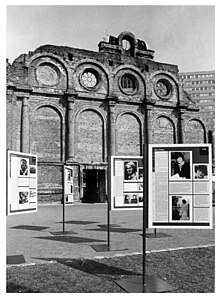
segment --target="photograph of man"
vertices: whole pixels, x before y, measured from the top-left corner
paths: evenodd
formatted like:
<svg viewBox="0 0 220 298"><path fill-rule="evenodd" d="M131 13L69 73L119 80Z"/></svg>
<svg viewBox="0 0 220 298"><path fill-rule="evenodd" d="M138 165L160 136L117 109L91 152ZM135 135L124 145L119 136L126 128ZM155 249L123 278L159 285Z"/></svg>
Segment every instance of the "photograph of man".
<svg viewBox="0 0 220 298"><path fill-rule="evenodd" d="M28 175L28 167L27 160L25 159L21 159L20 164L20 175Z"/></svg>
<svg viewBox="0 0 220 298"><path fill-rule="evenodd" d="M181 152L172 152L171 155L172 160L174 158L175 160L175 162L172 161L171 166L171 173L172 179L190 179L190 167L189 160L186 160L184 154Z"/></svg>
<svg viewBox="0 0 220 298"><path fill-rule="evenodd" d="M194 171L194 175L195 179L206 179L208 178L208 174L207 165L195 165Z"/></svg>
<svg viewBox="0 0 220 298"><path fill-rule="evenodd" d="M137 162L133 162L131 161L129 162L125 162L124 168L125 172L125 180L137 180L138 176L137 178Z"/></svg>

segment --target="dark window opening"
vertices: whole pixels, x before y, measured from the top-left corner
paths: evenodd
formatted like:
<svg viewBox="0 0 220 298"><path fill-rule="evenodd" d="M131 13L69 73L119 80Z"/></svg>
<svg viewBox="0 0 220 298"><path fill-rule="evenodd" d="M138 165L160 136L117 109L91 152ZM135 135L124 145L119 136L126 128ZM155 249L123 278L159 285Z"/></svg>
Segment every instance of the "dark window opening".
<svg viewBox="0 0 220 298"><path fill-rule="evenodd" d="M73 59L73 54L69 53L68 52L68 57L69 61L72 61Z"/></svg>

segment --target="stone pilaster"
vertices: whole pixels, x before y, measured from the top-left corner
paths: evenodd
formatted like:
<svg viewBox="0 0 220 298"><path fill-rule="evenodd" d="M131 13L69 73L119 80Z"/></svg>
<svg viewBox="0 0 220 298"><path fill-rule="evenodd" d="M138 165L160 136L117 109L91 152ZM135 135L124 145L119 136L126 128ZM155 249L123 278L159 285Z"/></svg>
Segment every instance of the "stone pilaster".
<svg viewBox="0 0 220 298"><path fill-rule="evenodd" d="M178 118L179 118L178 121L178 134L177 139L179 144L181 144L185 143L185 139L184 126L184 119L185 109L179 109Z"/></svg>
<svg viewBox="0 0 220 298"><path fill-rule="evenodd" d="M152 105L150 105L146 104L144 107L145 114L144 135L144 143L147 144L151 144L152 142L152 112L154 108Z"/></svg>
<svg viewBox="0 0 220 298"><path fill-rule="evenodd" d="M29 153L30 148L29 145L29 114L28 97L26 96L25 95L22 99L22 113L21 130L21 152L28 153Z"/></svg>
<svg viewBox="0 0 220 298"><path fill-rule="evenodd" d="M108 105L108 142L107 146L108 150L108 156L115 155L116 141L115 134L116 136L115 117L115 108L116 102L112 100L109 100Z"/></svg>
<svg viewBox="0 0 220 298"><path fill-rule="evenodd" d="M68 97L67 116L67 162L74 162L74 111L75 97L71 96L73 97Z"/></svg>

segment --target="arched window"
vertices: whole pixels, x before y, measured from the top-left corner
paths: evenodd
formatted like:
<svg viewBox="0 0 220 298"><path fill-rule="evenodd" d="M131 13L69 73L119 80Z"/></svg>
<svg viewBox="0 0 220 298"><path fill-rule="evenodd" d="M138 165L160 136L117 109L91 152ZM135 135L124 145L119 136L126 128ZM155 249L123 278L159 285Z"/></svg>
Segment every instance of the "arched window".
<svg viewBox="0 0 220 298"><path fill-rule="evenodd" d="M117 154L126 155L140 155L141 153L141 149L142 145L141 140L141 128L140 124L135 116L127 113L128 114L124 114L118 119L117 124L117 137L116 141L117 145Z"/></svg>

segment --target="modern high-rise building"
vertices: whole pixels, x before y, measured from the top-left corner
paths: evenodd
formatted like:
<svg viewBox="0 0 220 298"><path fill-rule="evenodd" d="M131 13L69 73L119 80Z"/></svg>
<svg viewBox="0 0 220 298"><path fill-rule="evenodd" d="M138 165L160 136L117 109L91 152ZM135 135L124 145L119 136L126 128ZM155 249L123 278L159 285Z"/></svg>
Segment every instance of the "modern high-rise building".
<svg viewBox="0 0 220 298"><path fill-rule="evenodd" d="M189 72L179 73L180 77L183 83L183 87L185 91L189 94L191 98L196 104L200 110L200 114L204 123L205 123L208 131L214 132L215 128L215 71L202 71L198 72Z"/></svg>

